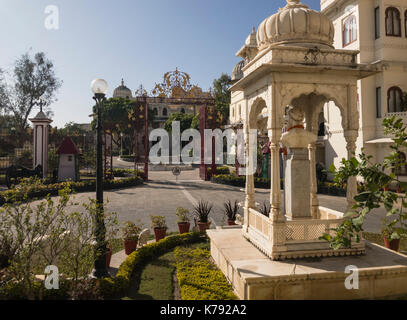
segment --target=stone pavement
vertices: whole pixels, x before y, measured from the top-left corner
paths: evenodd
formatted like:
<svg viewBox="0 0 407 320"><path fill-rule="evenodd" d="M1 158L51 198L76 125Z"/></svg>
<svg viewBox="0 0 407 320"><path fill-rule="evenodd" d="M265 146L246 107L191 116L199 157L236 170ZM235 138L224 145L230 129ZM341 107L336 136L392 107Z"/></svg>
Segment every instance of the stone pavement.
<svg viewBox="0 0 407 320"><path fill-rule="evenodd" d="M118 218L120 222L133 221L140 220L144 227L150 227L150 215L161 215L166 217L169 232L177 231L177 220L175 214L176 208L180 206L187 208L192 212L194 205L201 199L213 203L214 207L211 218L213 227L219 226L224 224L223 208L223 203L228 200L237 200L240 202L244 201L244 191L242 188L216 184L199 180L198 173L198 169L193 171L183 171L180 176L177 183L171 172L151 172L150 178L150 182L142 186L126 189L107 191L104 194L105 200L109 200L105 209L118 213ZM319 195L320 205L339 211L345 210L346 206L346 199L341 197ZM380 232L381 220L385 215L384 209L378 209L368 216L365 230L371 232ZM269 190L263 189L256 189L255 200L259 203L270 200L270 194ZM76 202L81 203L88 201L88 198L95 197L94 191L89 193L82 193L75 195ZM80 205L69 207L70 212L76 211L83 212L84 208Z"/></svg>

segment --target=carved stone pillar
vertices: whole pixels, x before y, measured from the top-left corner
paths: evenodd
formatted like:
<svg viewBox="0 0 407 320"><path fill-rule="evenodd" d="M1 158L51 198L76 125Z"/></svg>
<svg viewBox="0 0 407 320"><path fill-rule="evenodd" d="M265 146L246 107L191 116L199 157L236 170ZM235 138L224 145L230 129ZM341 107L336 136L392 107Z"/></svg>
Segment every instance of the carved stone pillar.
<svg viewBox="0 0 407 320"><path fill-rule="evenodd" d="M245 155L246 159L245 164L246 164L245 169L246 178L245 195L245 208L244 227L246 231L250 224L249 221L249 208L255 208L255 201L254 196L255 192L254 185L254 174L253 151L253 147L251 147L253 137L250 136L249 131L248 124L245 127Z"/></svg>
<svg viewBox="0 0 407 320"><path fill-rule="evenodd" d="M319 201L317 195L317 187L316 166L316 143L312 143L308 145L308 146L310 165L310 195L311 211L311 215L313 219L320 219L319 206Z"/></svg>
<svg viewBox="0 0 407 320"><path fill-rule="evenodd" d="M357 177L355 176L349 178L347 184L347 211L349 211L355 203L354 197L357 195ZM345 133L345 134L347 153L348 160L355 156L356 146L356 141L358 132L354 130L350 130Z"/></svg>
<svg viewBox="0 0 407 320"><path fill-rule="evenodd" d="M271 192L270 197L271 209L270 218L274 221L279 221L283 220L281 209L281 189L280 166L280 157L279 153L280 151L280 147L281 129L271 129L269 132L270 139L271 163Z"/></svg>

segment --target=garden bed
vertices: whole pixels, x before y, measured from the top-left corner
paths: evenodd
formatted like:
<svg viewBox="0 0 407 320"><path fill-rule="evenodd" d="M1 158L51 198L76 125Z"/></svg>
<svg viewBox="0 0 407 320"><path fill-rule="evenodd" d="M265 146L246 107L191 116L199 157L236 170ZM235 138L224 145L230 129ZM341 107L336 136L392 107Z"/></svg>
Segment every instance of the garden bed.
<svg viewBox="0 0 407 320"><path fill-rule="evenodd" d="M35 183L31 184L26 184L22 187L18 186L16 188L0 192L0 205L21 201L37 200L38 199L44 198L49 195L52 196L57 196L62 189L69 187L72 191L77 193L84 192L92 192L96 190L96 180L84 180L86 181L72 182L66 182L50 184ZM103 186L104 190L108 190L119 189L137 186L143 184L143 180L139 177L128 178L113 180L105 180Z"/></svg>

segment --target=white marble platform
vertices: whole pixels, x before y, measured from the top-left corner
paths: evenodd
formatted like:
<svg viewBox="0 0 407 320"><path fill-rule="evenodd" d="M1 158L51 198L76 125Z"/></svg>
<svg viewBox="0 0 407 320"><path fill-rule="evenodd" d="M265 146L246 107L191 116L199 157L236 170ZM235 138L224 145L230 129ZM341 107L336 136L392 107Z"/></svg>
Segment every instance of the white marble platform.
<svg viewBox="0 0 407 320"><path fill-rule="evenodd" d="M206 231L211 241L211 253L215 262L233 285L235 292L240 299L255 300L296 299L329 300L338 299L371 299L392 298L402 296L407 296L407 256L386 249L366 241L366 255L358 256L333 257L278 261L272 261L243 237L241 229L218 229ZM347 290L345 286L345 279L350 275L345 273L345 268L351 265L358 267L359 271L359 290Z"/></svg>

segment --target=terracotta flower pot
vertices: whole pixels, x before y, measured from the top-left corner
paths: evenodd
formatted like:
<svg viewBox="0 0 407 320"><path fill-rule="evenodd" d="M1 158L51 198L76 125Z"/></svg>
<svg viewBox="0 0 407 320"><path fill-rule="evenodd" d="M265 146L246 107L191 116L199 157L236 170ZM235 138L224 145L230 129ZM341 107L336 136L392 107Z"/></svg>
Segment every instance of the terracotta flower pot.
<svg viewBox="0 0 407 320"><path fill-rule="evenodd" d="M401 188L397 188L396 192L398 193L402 193L402 189Z"/></svg>
<svg viewBox="0 0 407 320"><path fill-rule="evenodd" d="M137 240L123 240L123 242L125 250L126 255L129 255L135 251L136 251L138 242L138 238Z"/></svg>
<svg viewBox="0 0 407 320"><path fill-rule="evenodd" d="M399 250L400 243L400 239L398 239L390 240L385 237L384 238L385 247L394 251L398 252Z"/></svg>
<svg viewBox="0 0 407 320"><path fill-rule="evenodd" d="M235 220L229 219L227 220L227 224L228 226L232 226L236 225Z"/></svg>
<svg viewBox="0 0 407 320"><path fill-rule="evenodd" d="M156 242L160 241L160 240L165 238L166 236L166 230L168 229L164 228L154 228L155 238Z"/></svg>
<svg viewBox="0 0 407 320"><path fill-rule="evenodd" d="M184 222L182 223L178 223L179 232L180 234L189 233L190 227L190 223L188 222Z"/></svg>
<svg viewBox="0 0 407 320"><path fill-rule="evenodd" d="M199 231L202 233L205 233L207 229L209 229L211 222L200 222L196 223L198 224Z"/></svg>
<svg viewBox="0 0 407 320"><path fill-rule="evenodd" d="M111 248L107 248L106 259L106 267L109 268L110 266L111 259L112 255L112 250Z"/></svg>

